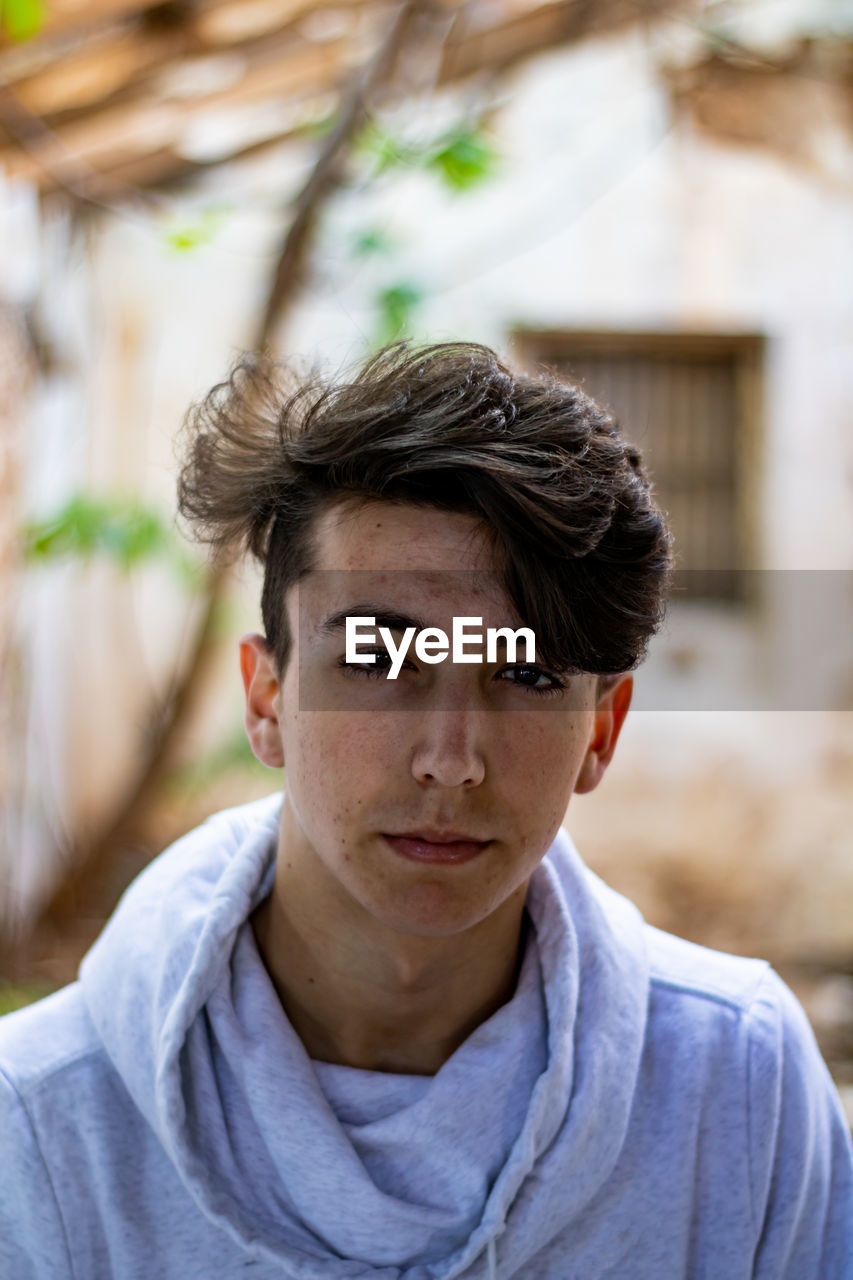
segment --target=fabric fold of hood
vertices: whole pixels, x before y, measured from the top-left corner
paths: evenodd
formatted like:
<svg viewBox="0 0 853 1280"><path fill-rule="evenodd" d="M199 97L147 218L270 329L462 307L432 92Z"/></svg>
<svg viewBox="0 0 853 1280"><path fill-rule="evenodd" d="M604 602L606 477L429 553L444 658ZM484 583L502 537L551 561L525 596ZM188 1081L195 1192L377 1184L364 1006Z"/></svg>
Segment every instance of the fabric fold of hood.
<svg viewBox="0 0 853 1280"><path fill-rule="evenodd" d="M585 1208L610 1174L625 1141L645 1032L650 977L642 919L638 911L586 869L562 828L530 882L525 906L531 926L515 996L472 1033L433 1077L374 1076L374 1092L387 1086L388 1112L362 1127L332 1108L321 1083L322 1064L314 1064L286 1018L256 948L248 917L272 890L282 793L218 814L154 861L128 889L107 926L82 963L80 977L88 1010L110 1059L200 1209L254 1257L273 1261L299 1280L453 1280L464 1273L493 1277L506 1265L514 1273ZM493 1123L471 1125L485 1098Z"/></svg>

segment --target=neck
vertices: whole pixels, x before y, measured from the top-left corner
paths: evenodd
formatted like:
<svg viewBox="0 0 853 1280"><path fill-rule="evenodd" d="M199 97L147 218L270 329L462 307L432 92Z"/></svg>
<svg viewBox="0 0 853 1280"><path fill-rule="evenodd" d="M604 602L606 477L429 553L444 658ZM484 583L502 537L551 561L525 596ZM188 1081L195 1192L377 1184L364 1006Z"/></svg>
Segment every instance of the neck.
<svg viewBox="0 0 853 1280"><path fill-rule="evenodd" d="M472 1032L513 996L517 983L524 943L522 924L526 884L520 886L500 908L471 928L447 937L409 935L382 926L364 913L346 921L319 895L308 893L296 859L283 856L280 847L274 889L252 917L257 944L288 1019L313 1059L370 1070L433 1075Z"/></svg>

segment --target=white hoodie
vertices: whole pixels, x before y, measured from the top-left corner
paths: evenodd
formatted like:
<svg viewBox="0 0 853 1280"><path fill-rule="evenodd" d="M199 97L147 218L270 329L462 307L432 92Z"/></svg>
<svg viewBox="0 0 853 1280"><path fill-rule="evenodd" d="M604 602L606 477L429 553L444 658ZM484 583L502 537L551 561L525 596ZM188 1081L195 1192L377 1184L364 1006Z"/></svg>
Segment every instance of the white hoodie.
<svg viewBox="0 0 853 1280"><path fill-rule="evenodd" d="M287 1021L257 951L248 917L272 888L281 794L219 814L160 856L131 886L70 987L0 1022L0 1280L197 1280L250 1274L256 1280L630 1280L853 1280L853 1148L839 1101L799 1004L766 963L711 952L646 926L635 908L587 871L563 830L532 878L526 904L530 928L516 995L470 1035L433 1077L378 1073L313 1062Z"/></svg>

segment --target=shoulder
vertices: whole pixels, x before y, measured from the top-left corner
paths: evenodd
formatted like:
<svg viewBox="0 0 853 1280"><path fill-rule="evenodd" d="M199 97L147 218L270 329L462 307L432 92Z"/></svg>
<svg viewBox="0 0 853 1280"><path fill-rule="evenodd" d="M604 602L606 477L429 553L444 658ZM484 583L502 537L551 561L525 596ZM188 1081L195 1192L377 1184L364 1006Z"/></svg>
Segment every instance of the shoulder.
<svg viewBox="0 0 853 1280"><path fill-rule="evenodd" d="M48 1275L60 1280L72 1275L68 1237L50 1164L51 1126L44 1123L45 1109L67 1115L71 1124L80 1122L80 1083L82 1078L91 1092L98 1092L110 1068L88 1016L77 982L33 1005L0 1018L0 1274L28 1280Z"/></svg>
<svg viewBox="0 0 853 1280"><path fill-rule="evenodd" d="M0 1018L0 1072L21 1096L30 1094L77 1063L103 1056L103 1047L88 1013L79 982L74 983L37 1002Z"/></svg>
<svg viewBox="0 0 853 1280"><path fill-rule="evenodd" d="M689 1069L689 1076L724 1092L731 1104L741 1109L754 1146L766 1152L784 1118L780 1110L784 1094L788 1121L798 1114L809 1132L819 1116L824 1130L843 1117L842 1106L803 1008L789 987L766 961L716 951L646 926L650 975L646 1051L654 1063L670 1062Z"/></svg>
<svg viewBox="0 0 853 1280"><path fill-rule="evenodd" d="M848 1276L853 1254L853 1145L842 1105L803 1008L791 990L767 962L716 952L646 926L651 976L646 1052L649 1071L706 1113L744 1153L749 1211L758 1245L756 1275Z"/></svg>
<svg viewBox="0 0 853 1280"><path fill-rule="evenodd" d="M766 961L722 952L686 940L646 924L644 928L649 960L650 979L653 995L689 1006L705 1003L745 1014L762 995L779 981Z"/></svg>
<svg viewBox="0 0 853 1280"><path fill-rule="evenodd" d="M717 951L645 925L650 971L650 1006L660 1017L726 1027L738 1037L749 1056L751 1069L761 1074L780 1069L783 1062L789 1072L796 1068L805 1073L818 1069L822 1079L826 1072L809 1022L796 996L767 961Z"/></svg>
<svg viewBox="0 0 853 1280"><path fill-rule="evenodd" d="M766 1070L778 1069L780 1058L778 1026L787 1015L786 988L766 961L717 951L644 925L649 975L647 1014L643 1059L643 1080L657 1102L665 1095L669 1104L705 1112L713 1095L733 1124L745 1126L752 1057L760 1058ZM718 1108L712 1108L719 1124L722 1114Z"/></svg>
<svg viewBox="0 0 853 1280"><path fill-rule="evenodd" d="M827 1074L805 1013L792 991L766 961L713 950L646 925L650 980L650 1034L666 1035L668 1029L695 1047L696 1037L703 1037L709 1049L718 1044L732 1058L737 1055L753 1081L786 1071L819 1076L822 1085Z"/></svg>

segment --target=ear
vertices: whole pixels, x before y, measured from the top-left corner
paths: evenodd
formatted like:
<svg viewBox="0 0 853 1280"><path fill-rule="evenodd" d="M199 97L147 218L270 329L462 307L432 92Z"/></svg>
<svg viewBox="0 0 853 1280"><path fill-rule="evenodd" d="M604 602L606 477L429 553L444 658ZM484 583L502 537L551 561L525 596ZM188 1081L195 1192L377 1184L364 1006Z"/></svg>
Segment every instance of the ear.
<svg viewBox="0 0 853 1280"><path fill-rule="evenodd" d="M586 753L574 789L575 794L590 793L598 785L610 762L631 702L633 690L633 676L628 672L619 677L610 687L603 690L596 705L594 727Z"/></svg>
<svg viewBox="0 0 853 1280"><path fill-rule="evenodd" d="M279 717L279 683L273 652L264 636L253 634L242 637L239 644L241 669L246 699L244 723L252 751L259 761L270 768L283 768L284 756Z"/></svg>

